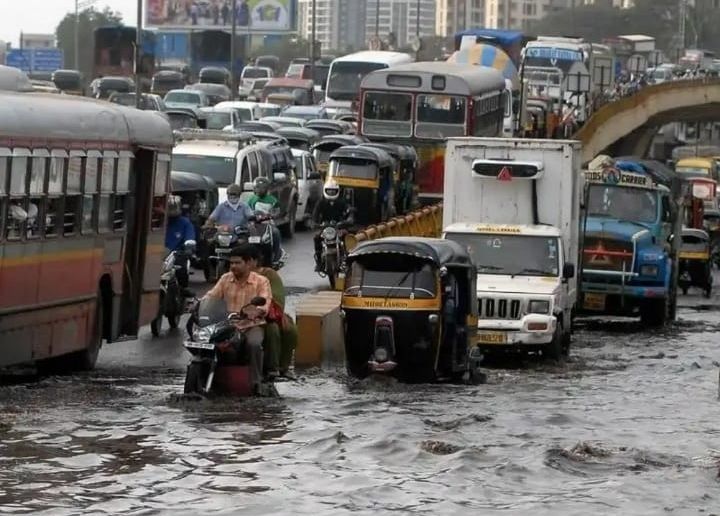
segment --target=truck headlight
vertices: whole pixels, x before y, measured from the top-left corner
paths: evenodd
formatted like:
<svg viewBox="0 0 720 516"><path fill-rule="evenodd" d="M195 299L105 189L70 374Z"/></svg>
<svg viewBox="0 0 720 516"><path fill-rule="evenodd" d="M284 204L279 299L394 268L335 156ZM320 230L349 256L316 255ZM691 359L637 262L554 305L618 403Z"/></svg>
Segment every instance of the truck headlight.
<svg viewBox="0 0 720 516"><path fill-rule="evenodd" d="M548 314L550 311L550 302L547 300L530 300L528 306L528 313L533 314Z"/></svg>
<svg viewBox="0 0 720 516"><path fill-rule="evenodd" d="M658 266L656 265L642 265L640 268L640 275L643 276L649 276L656 277L658 274Z"/></svg>

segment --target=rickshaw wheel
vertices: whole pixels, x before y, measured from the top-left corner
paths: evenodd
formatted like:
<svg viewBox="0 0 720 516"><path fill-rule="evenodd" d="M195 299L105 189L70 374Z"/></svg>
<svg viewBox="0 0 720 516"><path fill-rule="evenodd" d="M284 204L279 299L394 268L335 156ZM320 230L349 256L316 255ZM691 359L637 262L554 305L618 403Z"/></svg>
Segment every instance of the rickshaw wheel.
<svg viewBox="0 0 720 516"><path fill-rule="evenodd" d="M682 291L683 295L687 295L688 293L688 289L689 291L688 287L682 287Z"/></svg>
<svg viewBox="0 0 720 516"><path fill-rule="evenodd" d="M710 298L711 296L712 291L712 287L708 287L704 289L704 297L706 298Z"/></svg>

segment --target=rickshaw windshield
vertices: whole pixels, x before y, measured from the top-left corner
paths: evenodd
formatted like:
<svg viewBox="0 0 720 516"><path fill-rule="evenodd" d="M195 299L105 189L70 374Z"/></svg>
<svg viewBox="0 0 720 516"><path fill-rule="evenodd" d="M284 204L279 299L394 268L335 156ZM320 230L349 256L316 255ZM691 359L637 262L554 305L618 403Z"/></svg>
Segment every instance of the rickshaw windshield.
<svg viewBox="0 0 720 516"><path fill-rule="evenodd" d="M374 180L378 178L378 170L377 163L369 160L353 159L346 159L332 159L329 165L329 176L355 179Z"/></svg>
<svg viewBox="0 0 720 516"><path fill-rule="evenodd" d="M225 301L222 299L207 297L201 299L198 308L198 325L201 327L205 327L212 324L216 324L222 321L226 318L228 313Z"/></svg>
<svg viewBox="0 0 720 516"><path fill-rule="evenodd" d="M682 240L681 251L700 252L704 252L708 251L709 246L709 242L704 238L692 235L683 235Z"/></svg>
<svg viewBox="0 0 720 516"><path fill-rule="evenodd" d="M354 261L347 276L344 295L358 297L378 297L399 298L432 299L436 297L436 270L428 263L409 259L405 256L392 256L384 254L376 257L365 257L362 262Z"/></svg>

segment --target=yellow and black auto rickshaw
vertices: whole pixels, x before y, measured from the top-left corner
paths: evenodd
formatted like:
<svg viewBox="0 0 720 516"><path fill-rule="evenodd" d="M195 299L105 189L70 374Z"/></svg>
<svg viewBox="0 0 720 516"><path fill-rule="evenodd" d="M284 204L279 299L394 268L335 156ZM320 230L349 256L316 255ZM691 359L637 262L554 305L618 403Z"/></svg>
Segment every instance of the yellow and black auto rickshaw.
<svg viewBox="0 0 720 516"><path fill-rule="evenodd" d="M386 151L396 162L396 168L394 180L395 190L395 210L397 214L405 214L418 207L418 188L415 183L415 175L417 171L418 159L417 153L412 146L400 144L380 142L363 143L361 146L377 148Z"/></svg>
<svg viewBox="0 0 720 516"><path fill-rule="evenodd" d="M361 378L374 374L388 374L407 382L450 381L483 381L478 368L482 357L475 343L477 328L476 270L466 250L451 240L405 237L391 237L361 243L347 257L347 272L341 304L344 327L346 363L349 374Z"/></svg>
<svg viewBox="0 0 720 516"><path fill-rule="evenodd" d="M358 145L367 142L367 139L359 135L341 134L332 134L330 135L322 136L320 140L312 145L311 151L316 162L317 169L322 175L324 179L328 169L329 157L334 151L343 146L350 145Z"/></svg>
<svg viewBox="0 0 720 516"><path fill-rule="evenodd" d="M689 288L693 286L701 288L703 290L705 297L710 297L712 290L712 265L711 258L710 237L706 231L698 229L686 229L682 231L682 242L679 254L679 273L678 284L684 294L687 294Z"/></svg>
<svg viewBox="0 0 720 516"><path fill-rule="evenodd" d="M395 215L395 190L394 186L395 168L395 160L386 152L376 148L360 146L345 146L337 149L330 155L328 172L326 178L326 184L333 182L340 187L345 197L354 209L355 214L354 223L362 227L386 221Z"/></svg>

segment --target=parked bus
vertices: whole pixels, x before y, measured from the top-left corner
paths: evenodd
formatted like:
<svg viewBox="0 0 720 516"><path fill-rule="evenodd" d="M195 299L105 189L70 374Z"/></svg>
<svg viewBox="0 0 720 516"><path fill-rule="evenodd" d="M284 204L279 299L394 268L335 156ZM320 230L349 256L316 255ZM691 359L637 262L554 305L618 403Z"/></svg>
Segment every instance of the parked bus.
<svg viewBox="0 0 720 516"><path fill-rule="evenodd" d="M120 25L98 27L94 32L94 77L117 76L129 77L134 75L134 52L136 37L136 28ZM154 73L155 63L156 35L152 32L143 30L142 39L141 76L147 80L149 85L149 81Z"/></svg>
<svg viewBox="0 0 720 516"><path fill-rule="evenodd" d="M361 108L359 118L359 132L371 140L408 144L416 148L419 160L415 183L419 188L419 195L424 202L442 198L445 143L445 138L459 136L485 136L498 137L502 135L506 89L505 79L499 71L493 68L461 65L444 62L417 62L374 72L365 77L361 85Z"/></svg>
<svg viewBox="0 0 720 516"><path fill-rule="evenodd" d="M362 51L334 59L330 66L325 94L325 107L332 109L351 109L354 102L358 100L361 82L368 73L394 66L413 62L414 58L408 54L388 51Z"/></svg>
<svg viewBox="0 0 720 516"><path fill-rule="evenodd" d="M60 372L92 369L103 341L136 335L140 326L151 321L157 315L161 269L164 255L165 209L169 186L169 167L173 137L168 121L157 114L79 97L0 92L0 286L0 367L34 361L41 369Z"/></svg>

